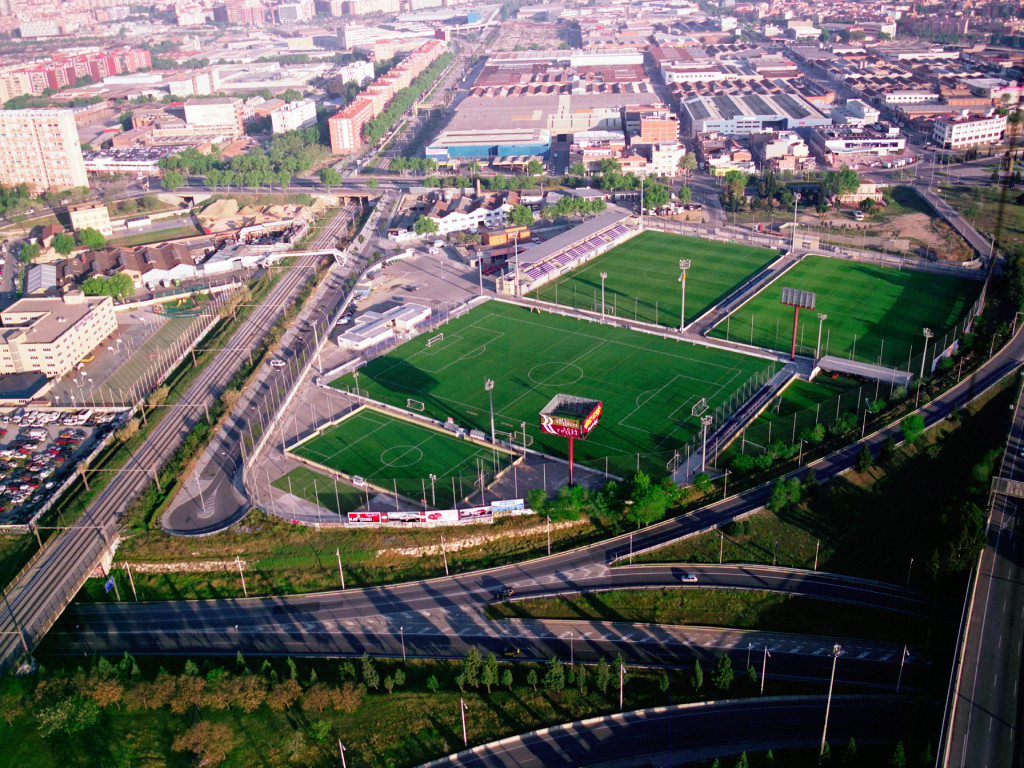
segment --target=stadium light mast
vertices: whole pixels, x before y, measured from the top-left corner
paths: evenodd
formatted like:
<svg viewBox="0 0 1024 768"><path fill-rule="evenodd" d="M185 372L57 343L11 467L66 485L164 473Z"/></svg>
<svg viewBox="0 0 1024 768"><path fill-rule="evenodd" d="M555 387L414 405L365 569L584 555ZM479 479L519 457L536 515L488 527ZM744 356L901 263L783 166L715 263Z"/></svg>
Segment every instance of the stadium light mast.
<svg viewBox="0 0 1024 768"><path fill-rule="evenodd" d="M495 445L495 427L493 401L493 390L495 382L491 379L485 379L485 389L488 393L489 397L490 409L491 441Z"/></svg>
<svg viewBox="0 0 1024 768"><path fill-rule="evenodd" d="M691 267L691 260L682 258L679 262L679 267L682 273L680 278L681 286L681 317L679 331L683 333L685 325L685 297L686 275L687 270Z"/></svg>
<svg viewBox="0 0 1024 768"><path fill-rule="evenodd" d="M791 249L795 252L796 248L797 217L798 204L802 196L800 192L794 193L794 219L793 224L792 247Z"/></svg>
<svg viewBox="0 0 1024 768"><path fill-rule="evenodd" d="M819 320L819 328L816 351L815 359L820 359L821 339L823 323L827 318L827 313L816 313Z"/></svg>
<svg viewBox="0 0 1024 768"><path fill-rule="evenodd" d="M818 768L821 768L826 742L827 732L831 701L835 674L836 662L838 658L843 652L842 646L836 643L832 650L833 662L826 708L824 725L821 743L819 750L818 761Z"/></svg>
<svg viewBox="0 0 1024 768"><path fill-rule="evenodd" d="M608 275L605 271L600 273L601 283L601 318L603 322L605 318L605 281Z"/></svg>
<svg viewBox="0 0 1024 768"><path fill-rule="evenodd" d="M923 379L926 359L928 342L933 336L933 331L929 328L923 328L924 341L924 351L922 357L921 369L915 399L915 409L918 407L921 387L923 383Z"/></svg>
<svg viewBox="0 0 1024 768"><path fill-rule="evenodd" d="M713 421L713 417L709 415L701 416L701 423L703 431L703 445L702 450L701 473L705 473L706 460L707 438L709 429Z"/></svg>

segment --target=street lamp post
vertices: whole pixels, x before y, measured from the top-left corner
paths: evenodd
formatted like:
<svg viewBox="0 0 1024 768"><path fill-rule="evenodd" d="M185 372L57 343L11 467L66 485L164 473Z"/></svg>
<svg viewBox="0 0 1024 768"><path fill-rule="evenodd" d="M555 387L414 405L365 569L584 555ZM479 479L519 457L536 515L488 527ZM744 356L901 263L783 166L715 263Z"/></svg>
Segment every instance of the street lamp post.
<svg viewBox="0 0 1024 768"><path fill-rule="evenodd" d="M687 270L691 267L691 260L682 258L679 262L679 267L682 272L680 279L681 285L681 317L679 330L681 334L684 331L685 323L685 297L686 275Z"/></svg>
<svg viewBox="0 0 1024 768"><path fill-rule="evenodd" d="M445 544L445 539L443 535L441 535L440 538L446 576L450 576L449 571L447 558Z"/></svg>
<svg viewBox="0 0 1024 768"><path fill-rule="evenodd" d="M711 425L714 419L710 416L701 416L701 422L703 430L703 445L702 449L701 472L704 473L706 464L706 457L707 437L710 425Z"/></svg>
<svg viewBox="0 0 1024 768"><path fill-rule="evenodd" d="M496 440L495 435L495 427L493 401L493 396L494 380L489 379L485 379L485 389L488 393L490 406L490 416L491 438L492 446Z"/></svg>
<svg viewBox="0 0 1024 768"><path fill-rule="evenodd" d="M437 476L435 474L431 473L429 477L431 484L432 505L436 510L437 506L436 504L435 481L437 480Z"/></svg>
<svg viewBox="0 0 1024 768"><path fill-rule="evenodd" d="M400 626L400 634L402 650L403 659L403 663L407 662L406 661L406 652L404 642L404 626Z"/></svg>
<svg viewBox="0 0 1024 768"><path fill-rule="evenodd" d="M819 320L819 328L816 351L816 359L820 359L821 344L821 340L823 323L827 318L827 313L816 313Z"/></svg>
<svg viewBox="0 0 1024 768"><path fill-rule="evenodd" d="M826 742L831 700L833 690L836 662L839 656L842 652L842 648L839 644L835 644L832 651L833 658L833 662L826 708L824 725L818 760L818 766L821 767Z"/></svg>
<svg viewBox="0 0 1024 768"><path fill-rule="evenodd" d="M896 693L898 693L900 689L901 682L904 666L906 659L909 655L908 649L905 644L903 651L901 655L900 668L897 682L896 687Z"/></svg>
<svg viewBox="0 0 1024 768"><path fill-rule="evenodd" d="M347 768L345 758L345 748L339 739L338 745L342 768Z"/></svg>
<svg viewBox="0 0 1024 768"><path fill-rule="evenodd" d="M765 644L762 666L762 670L760 691L760 695L763 696L764 688L765 684L766 666L766 661L770 656L770 652Z"/></svg>
<svg viewBox="0 0 1024 768"><path fill-rule="evenodd" d="M600 272L601 284L601 318L603 322L605 315L605 281L608 276L606 272Z"/></svg>
<svg viewBox="0 0 1024 768"><path fill-rule="evenodd" d="M915 409L918 407L921 387L922 387L927 351L928 342L934 335L930 328L923 328L923 333L925 341L919 378L915 400Z"/></svg>

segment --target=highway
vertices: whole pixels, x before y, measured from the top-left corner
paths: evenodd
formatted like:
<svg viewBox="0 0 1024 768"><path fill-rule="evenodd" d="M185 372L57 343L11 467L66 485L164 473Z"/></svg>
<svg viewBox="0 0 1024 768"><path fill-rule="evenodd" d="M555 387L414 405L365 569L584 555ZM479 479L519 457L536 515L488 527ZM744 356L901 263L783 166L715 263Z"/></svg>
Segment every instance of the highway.
<svg viewBox="0 0 1024 768"><path fill-rule="evenodd" d="M48 543L31 564L4 592L4 608L0 624L0 671L5 671L41 638L68 604L99 562L102 552L110 547L120 518L134 500L150 483L154 467L162 466L205 413L205 407L213 402L239 368L242 358L236 350L255 348L275 319L308 278L314 257L303 257L277 284L263 303L257 307L230 340L227 347L203 371L182 398L179 406L170 409L120 473L116 474L73 527Z"/></svg>
<svg viewBox="0 0 1024 768"><path fill-rule="evenodd" d="M817 748L821 738L826 702L824 695L722 701L709 704L661 707L565 724L485 744L424 764L419 768L543 768L591 766L675 765L731 755L792 748ZM917 718L926 715L913 700L905 699L837 695L832 698L828 727L828 740L836 756L852 735L858 744L895 741L905 737Z"/></svg>
<svg viewBox="0 0 1024 768"><path fill-rule="evenodd" d="M999 768L1021 765L1019 738L1021 721L1020 695L1022 640L1024 636L1024 574L1022 570L1019 523L1020 503L1024 487L1002 488L1004 481L1024 483L1024 394L1018 399L1003 461L992 495L987 531L988 544L982 553L969 596L965 640L962 647L961 668L951 691L952 712L942 764L946 768Z"/></svg>

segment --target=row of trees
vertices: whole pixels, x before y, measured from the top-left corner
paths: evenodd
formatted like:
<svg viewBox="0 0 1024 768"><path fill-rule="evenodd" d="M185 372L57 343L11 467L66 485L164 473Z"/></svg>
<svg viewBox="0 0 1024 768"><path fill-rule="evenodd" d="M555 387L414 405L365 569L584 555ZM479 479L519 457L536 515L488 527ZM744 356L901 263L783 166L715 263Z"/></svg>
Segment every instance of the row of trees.
<svg viewBox="0 0 1024 768"><path fill-rule="evenodd" d="M444 70L450 65L455 57L450 51L441 55L428 69L423 72L407 87L395 94L388 106L381 114L368 121L364 129L364 136L367 142L374 143L381 138L388 129L413 105L420 95L436 82Z"/></svg>
<svg viewBox="0 0 1024 768"><path fill-rule="evenodd" d="M99 276L93 276L86 279L82 284L82 290L87 295L108 295L116 299L129 298L135 294L135 287L131 277L123 273L118 273L109 277Z"/></svg>
<svg viewBox="0 0 1024 768"><path fill-rule="evenodd" d="M92 227L78 231L78 243L95 251L104 247L106 243L104 235ZM64 256L69 255L76 246L75 235L63 232L54 236L52 247L58 253Z"/></svg>
<svg viewBox="0 0 1024 768"><path fill-rule="evenodd" d="M554 205L550 205L543 208L540 215L546 221L553 221L558 218L578 214L585 218L589 215L596 215L603 212L607 209L607 204L602 198L588 199L580 197L572 197L564 194Z"/></svg>
<svg viewBox="0 0 1024 768"><path fill-rule="evenodd" d="M759 175L748 175L738 170L730 170L725 174L720 198L726 211L735 212L742 210L747 201L747 186L756 186L751 205L752 210L771 210L776 204L785 209L792 207L795 200L794 190L770 168ZM827 171L814 188L801 183L802 202L805 207L812 206L821 214L831 208L830 200L835 197L856 192L860 184L859 176L854 170L844 166L840 171Z"/></svg>
<svg viewBox="0 0 1024 768"><path fill-rule="evenodd" d="M601 526L615 530L630 529L651 524L663 519L670 507L685 500L689 492L674 484L669 476L656 483L645 473L639 472L629 481L621 484L613 480L606 483L600 490L594 491L580 485L561 487L554 499L549 499L543 489L532 489L527 495L527 506L542 517L549 517L553 520L578 520L584 513Z"/></svg>

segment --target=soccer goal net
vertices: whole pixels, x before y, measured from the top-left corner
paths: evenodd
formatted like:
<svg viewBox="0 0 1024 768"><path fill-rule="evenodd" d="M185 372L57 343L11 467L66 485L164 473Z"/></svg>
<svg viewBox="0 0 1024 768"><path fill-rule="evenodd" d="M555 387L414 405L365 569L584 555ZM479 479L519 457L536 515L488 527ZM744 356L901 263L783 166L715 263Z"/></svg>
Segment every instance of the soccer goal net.
<svg viewBox="0 0 1024 768"><path fill-rule="evenodd" d="M699 401L692 406L691 411L691 416L697 417L701 416L708 411L709 407L705 397L701 397Z"/></svg>
<svg viewBox="0 0 1024 768"><path fill-rule="evenodd" d="M603 314L606 316L616 316L616 306L610 303L606 303L603 309ZM597 314L602 314L602 306L600 300L593 305L593 312Z"/></svg>
<svg viewBox="0 0 1024 768"><path fill-rule="evenodd" d="M409 398L407 401L407 408L414 411L421 412L425 411L425 405L423 402L413 399Z"/></svg>
<svg viewBox="0 0 1024 768"><path fill-rule="evenodd" d="M444 333L440 333L435 336L428 339L426 343L426 347L430 347L434 344L444 340Z"/></svg>
<svg viewBox="0 0 1024 768"><path fill-rule="evenodd" d="M521 431L511 433L511 442L513 446L520 447L524 446L524 436ZM533 437L527 433L525 436L525 446L528 447L533 445Z"/></svg>

